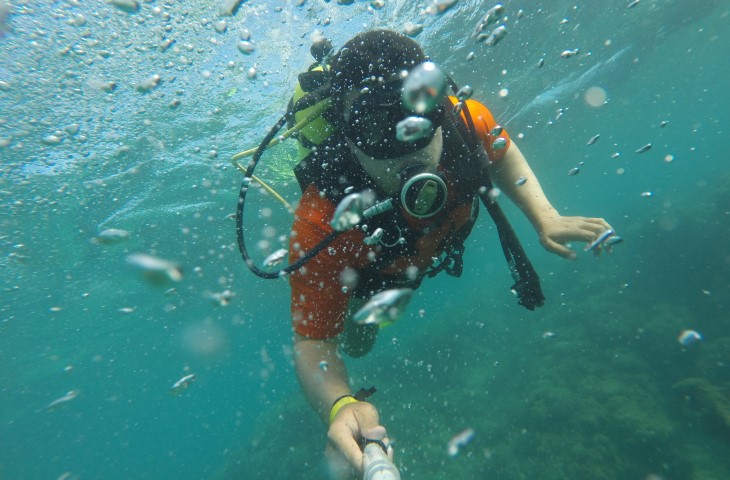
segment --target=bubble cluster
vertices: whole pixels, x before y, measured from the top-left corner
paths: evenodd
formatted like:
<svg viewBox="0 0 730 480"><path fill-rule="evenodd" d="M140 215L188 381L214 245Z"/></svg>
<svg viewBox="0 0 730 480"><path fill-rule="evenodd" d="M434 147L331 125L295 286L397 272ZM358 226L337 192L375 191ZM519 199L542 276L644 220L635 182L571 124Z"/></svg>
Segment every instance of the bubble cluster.
<svg viewBox="0 0 730 480"><path fill-rule="evenodd" d="M404 105L412 111L421 114L428 112L440 105L446 93L447 85L447 78L443 71L434 62L425 62L412 70L406 78L403 84L402 101Z"/></svg>

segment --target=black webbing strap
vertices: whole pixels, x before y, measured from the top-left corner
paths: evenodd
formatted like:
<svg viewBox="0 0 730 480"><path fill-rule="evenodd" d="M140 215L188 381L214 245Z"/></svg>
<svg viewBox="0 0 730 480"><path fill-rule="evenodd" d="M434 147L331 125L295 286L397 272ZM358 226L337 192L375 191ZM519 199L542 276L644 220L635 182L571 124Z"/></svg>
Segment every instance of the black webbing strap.
<svg viewBox="0 0 730 480"><path fill-rule="evenodd" d="M499 205L488 197L487 192L480 192L479 195L483 203L489 212L497 228L501 245L515 284L510 288L518 298L518 303L532 311L537 307L543 305L545 300L540 284L539 277L526 254L518 238Z"/></svg>
<svg viewBox="0 0 730 480"><path fill-rule="evenodd" d="M482 201L496 225L502 248L511 274L515 283L511 288L512 292L518 297L518 303L532 311L537 307L544 304L545 298L540 285L539 277L531 263L510 223L498 203L489 198L488 191L494 187L487 171L486 165L483 165L481 178L486 180L485 188L479 189L479 195ZM476 130L466 102L463 102L463 110L468 128L470 148L481 144L476 137Z"/></svg>

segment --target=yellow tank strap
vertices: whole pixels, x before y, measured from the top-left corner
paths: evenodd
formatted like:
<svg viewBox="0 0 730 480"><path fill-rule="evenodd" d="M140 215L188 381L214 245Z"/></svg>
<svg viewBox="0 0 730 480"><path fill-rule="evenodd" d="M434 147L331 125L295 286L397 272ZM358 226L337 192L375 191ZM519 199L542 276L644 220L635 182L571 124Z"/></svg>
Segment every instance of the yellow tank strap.
<svg viewBox="0 0 730 480"><path fill-rule="evenodd" d="M306 117L297 122L293 127L277 138L275 138L268 144L266 148L269 148L290 137L296 132L300 131L317 116L329 107L331 103L331 99L326 99L307 109L309 111ZM241 159L255 154L259 147L255 147L238 153L232 156L231 163L237 168L245 173L246 169L236 162Z"/></svg>
<svg viewBox="0 0 730 480"><path fill-rule="evenodd" d="M277 138L272 139L265 148L271 147L299 132L311 142L318 145L334 132L335 128L320 115L333 103L329 97L310 107L295 113L295 125ZM253 155L258 151L258 146L238 153L231 157L231 164L245 175L247 169L237 161ZM286 207L289 212L295 212L290 204L271 187L255 175L251 175L252 180L258 183ZM302 159L310 153L309 149L297 141L298 158ZM293 99L295 103L306 93L297 82L294 90ZM320 65L312 70L323 70Z"/></svg>
<svg viewBox="0 0 730 480"><path fill-rule="evenodd" d="M300 133L310 142L315 145L319 145L335 131L335 127L321 116L312 120L309 124L302 128ZM318 103L306 109L296 112L295 119L297 122L311 114L311 110L316 108L321 102ZM293 101L296 102L309 92L304 91L298 82L294 88ZM299 155L300 159L311 153L309 149L300 144ZM320 65L310 71L324 71Z"/></svg>

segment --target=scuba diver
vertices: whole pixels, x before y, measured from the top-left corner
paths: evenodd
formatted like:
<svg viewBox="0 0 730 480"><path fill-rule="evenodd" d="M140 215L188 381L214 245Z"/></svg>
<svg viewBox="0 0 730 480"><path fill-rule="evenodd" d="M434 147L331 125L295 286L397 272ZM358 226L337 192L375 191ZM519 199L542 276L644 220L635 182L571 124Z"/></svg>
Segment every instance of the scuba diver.
<svg viewBox="0 0 730 480"><path fill-rule="evenodd" d="M301 76L286 119L291 125L317 105L327 107L297 136L301 155L295 173L303 193L295 212L288 253L292 265L265 277L277 278L286 273L290 282L295 366L299 382L310 404L328 426L327 457L338 458L361 475L367 470L366 446L377 442L392 460L393 450L374 404L365 400L374 389L352 393L342 352L354 358L368 354L376 340L381 321L353 321L368 300L386 293L386 308L420 286L423 279L444 271L453 276L461 275L464 244L476 220L481 201L497 225L503 250L515 282L512 289L520 304L531 310L545 302L538 278L495 199L497 188L513 201L532 224L544 249L567 259L576 259L566 242L586 242L595 252L614 231L604 219L561 215L547 199L521 151L484 105L467 97L462 88L457 96L449 96L435 83L409 90L404 86L416 71L437 69L414 40L390 30L379 29L359 33L334 54L328 46L314 45L313 54L320 61ZM237 225L240 247L247 265L256 271L245 251L241 232L243 200L249 182L243 182ZM259 149L246 174L249 181L259 156L276 134L275 128ZM404 101L409 92L435 102Z"/></svg>

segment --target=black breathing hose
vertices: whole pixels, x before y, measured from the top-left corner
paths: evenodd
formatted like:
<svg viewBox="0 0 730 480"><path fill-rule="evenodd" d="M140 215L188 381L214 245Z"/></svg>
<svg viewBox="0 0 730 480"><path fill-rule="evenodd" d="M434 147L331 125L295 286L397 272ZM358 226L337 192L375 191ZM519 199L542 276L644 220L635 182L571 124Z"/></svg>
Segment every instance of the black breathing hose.
<svg viewBox="0 0 730 480"><path fill-rule="evenodd" d="M290 115L288 112L281 118L265 137L249 162L239 192L236 215L236 233L239 251L244 262L255 275L265 279L276 279L297 270L331 243L342 232L336 231L329 234L325 239L296 261L283 268L273 271L264 271L256 266L247 250L243 233L243 215L246 196L256 167L268 145L287 122Z"/></svg>

